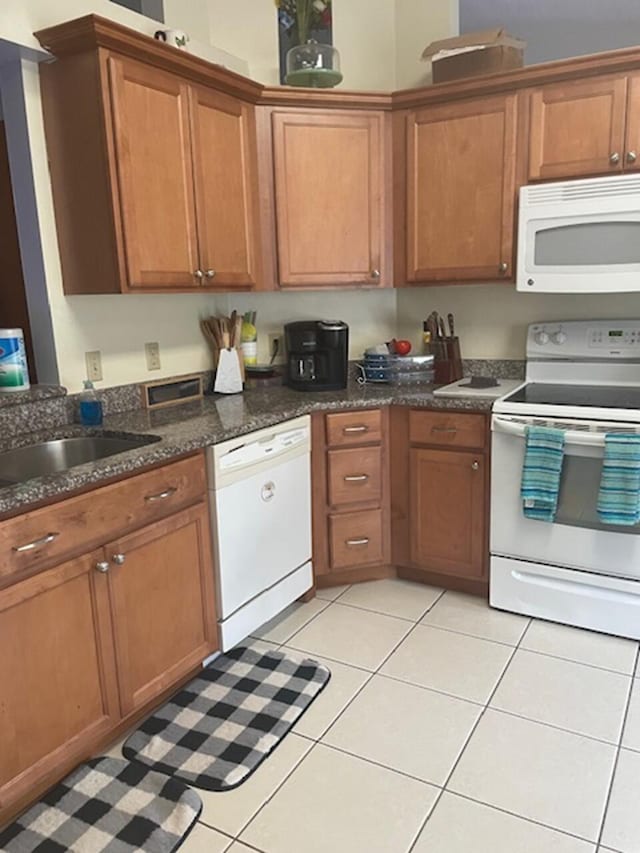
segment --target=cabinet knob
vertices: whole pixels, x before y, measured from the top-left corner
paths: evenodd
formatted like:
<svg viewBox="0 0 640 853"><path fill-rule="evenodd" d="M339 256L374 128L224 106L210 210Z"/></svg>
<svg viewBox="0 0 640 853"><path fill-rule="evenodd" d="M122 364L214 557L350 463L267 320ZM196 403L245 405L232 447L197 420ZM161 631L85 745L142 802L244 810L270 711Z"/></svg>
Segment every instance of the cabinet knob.
<svg viewBox="0 0 640 853"><path fill-rule="evenodd" d="M626 155L626 162L629 164L633 164L635 163L637 159L637 155L635 151L628 151Z"/></svg>
<svg viewBox="0 0 640 853"><path fill-rule="evenodd" d="M96 570L101 573L108 573L110 566L109 562L105 561L98 561L95 565Z"/></svg>
<svg viewBox="0 0 640 853"><path fill-rule="evenodd" d="M121 553L117 553L112 556L112 562L117 565L122 565L125 561L125 555Z"/></svg>
<svg viewBox="0 0 640 853"><path fill-rule="evenodd" d="M479 462L476 460L475 459L472 463L471 468L475 471L479 469Z"/></svg>
<svg viewBox="0 0 640 853"><path fill-rule="evenodd" d="M193 272L194 277L200 281L203 279L204 275L203 271L199 269L198 269Z"/></svg>
<svg viewBox="0 0 640 853"><path fill-rule="evenodd" d="M499 265L499 271L502 275L503 274L507 272L509 266L507 262L501 262Z"/></svg>
<svg viewBox="0 0 640 853"><path fill-rule="evenodd" d="M610 164L615 165L617 165L620 161L620 155L618 152L614 152L610 154L609 160Z"/></svg>
<svg viewBox="0 0 640 853"><path fill-rule="evenodd" d="M207 271L206 269L206 277L210 279L214 278L216 274L216 271L212 269L208 269Z"/></svg>
<svg viewBox="0 0 640 853"><path fill-rule="evenodd" d="M380 279L380 271L377 269L372 269L371 272L371 278L376 279Z"/></svg>

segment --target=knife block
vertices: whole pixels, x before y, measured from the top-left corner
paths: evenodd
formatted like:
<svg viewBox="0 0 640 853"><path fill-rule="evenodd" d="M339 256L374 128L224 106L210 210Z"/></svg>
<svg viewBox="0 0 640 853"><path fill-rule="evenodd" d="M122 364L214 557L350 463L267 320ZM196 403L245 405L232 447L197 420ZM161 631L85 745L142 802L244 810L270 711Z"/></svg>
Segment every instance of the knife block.
<svg viewBox="0 0 640 853"><path fill-rule="evenodd" d="M458 336L454 336L441 339L436 339L432 342L432 346L434 355L434 381L436 385L446 385L459 380L463 378L463 372L460 345Z"/></svg>

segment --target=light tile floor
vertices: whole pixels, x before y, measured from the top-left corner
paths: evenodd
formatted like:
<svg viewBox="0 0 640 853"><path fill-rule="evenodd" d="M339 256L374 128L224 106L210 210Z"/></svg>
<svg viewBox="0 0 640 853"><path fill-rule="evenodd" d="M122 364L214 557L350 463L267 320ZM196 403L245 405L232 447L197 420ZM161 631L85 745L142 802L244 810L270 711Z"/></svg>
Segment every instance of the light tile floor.
<svg viewBox="0 0 640 853"><path fill-rule="evenodd" d="M317 600L290 608L261 631L255 645L311 655L331 668L332 680L288 736L247 782L228 794L202 793L204 808L198 825L180 850L188 853L463 853L640 853L640 676L637 643L492 610L482 600L394 579L319 592Z"/></svg>

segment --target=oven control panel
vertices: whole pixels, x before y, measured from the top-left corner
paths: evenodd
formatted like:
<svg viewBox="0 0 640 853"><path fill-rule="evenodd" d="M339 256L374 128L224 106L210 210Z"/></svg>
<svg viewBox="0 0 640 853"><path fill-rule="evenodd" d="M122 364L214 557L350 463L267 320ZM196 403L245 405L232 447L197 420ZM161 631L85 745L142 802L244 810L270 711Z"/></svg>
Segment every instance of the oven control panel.
<svg viewBox="0 0 640 853"><path fill-rule="evenodd" d="M527 357L546 360L561 359L625 359L640 358L640 320L606 320L604 321L573 321L537 323L529 326L527 340Z"/></svg>

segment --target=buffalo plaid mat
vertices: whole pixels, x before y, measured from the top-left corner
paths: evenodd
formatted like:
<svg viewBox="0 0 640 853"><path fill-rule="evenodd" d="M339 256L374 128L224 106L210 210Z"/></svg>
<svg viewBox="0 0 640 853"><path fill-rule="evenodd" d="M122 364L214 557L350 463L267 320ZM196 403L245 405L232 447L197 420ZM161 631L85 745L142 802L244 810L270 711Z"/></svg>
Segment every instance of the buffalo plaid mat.
<svg viewBox="0 0 640 853"><path fill-rule="evenodd" d="M241 784L276 746L329 680L331 674L327 668L309 659L296 659L278 651L259 652L254 649L240 647L220 656L195 679L148 719L124 742L123 755L200 788L213 791L229 790Z"/></svg>
<svg viewBox="0 0 640 853"><path fill-rule="evenodd" d="M133 853L140 850L149 853L169 853L177 848L196 821L202 809L202 803L198 795L180 782L123 760L105 757L93 760L81 766L0 834L0 850L13 853L63 853L70 850L79 853Z"/></svg>

